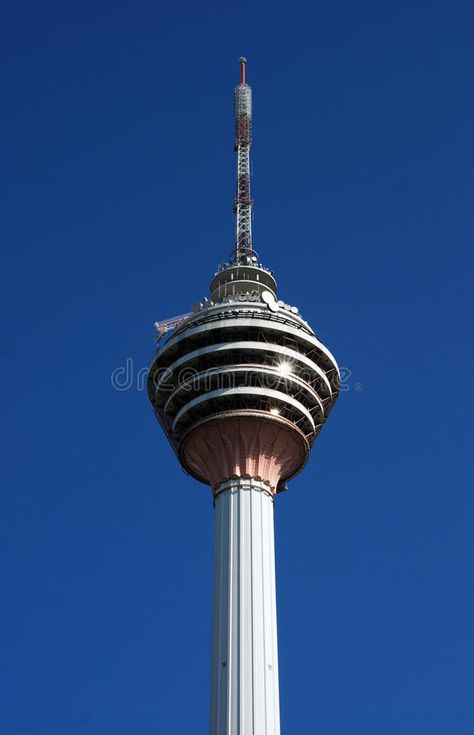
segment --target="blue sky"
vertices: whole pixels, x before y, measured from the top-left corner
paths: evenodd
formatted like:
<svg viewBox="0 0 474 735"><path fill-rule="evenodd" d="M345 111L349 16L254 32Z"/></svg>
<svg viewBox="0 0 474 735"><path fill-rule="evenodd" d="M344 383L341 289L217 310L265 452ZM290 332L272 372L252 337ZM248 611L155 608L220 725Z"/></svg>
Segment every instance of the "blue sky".
<svg viewBox="0 0 474 735"><path fill-rule="evenodd" d="M136 376L153 358L153 321L184 312L205 293L216 265L232 249L234 178L232 99L240 55L245 54L254 95L253 189L255 248L278 276L280 297L297 306L348 372L347 386L317 443L308 467L276 502L276 522L282 733L333 735L470 735L474 729L473 676L474 563L470 386L474 153L472 4L465 2L169 3L3 2L1 28L3 257L1 355L4 423L0 520L0 729L5 735L206 734L208 713L213 512L209 490L184 476L161 433ZM130 389L114 391L109 377L129 359L134 366Z"/></svg>

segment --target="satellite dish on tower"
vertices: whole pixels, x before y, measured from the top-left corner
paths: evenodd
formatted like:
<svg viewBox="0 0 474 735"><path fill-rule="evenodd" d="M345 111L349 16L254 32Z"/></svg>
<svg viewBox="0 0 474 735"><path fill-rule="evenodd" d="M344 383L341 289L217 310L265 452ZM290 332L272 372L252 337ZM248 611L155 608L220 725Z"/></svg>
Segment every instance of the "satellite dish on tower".
<svg viewBox="0 0 474 735"><path fill-rule="evenodd" d="M262 292L261 297L262 301L267 304L268 307L271 311L276 312L279 310L279 306L275 299L274 295L270 291L266 290Z"/></svg>

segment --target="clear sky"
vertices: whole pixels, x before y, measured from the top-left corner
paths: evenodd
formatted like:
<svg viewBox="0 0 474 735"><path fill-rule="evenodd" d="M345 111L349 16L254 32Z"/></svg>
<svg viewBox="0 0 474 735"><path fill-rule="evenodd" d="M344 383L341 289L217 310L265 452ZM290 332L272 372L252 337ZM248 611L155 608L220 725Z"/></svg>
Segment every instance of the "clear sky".
<svg viewBox="0 0 474 735"><path fill-rule="evenodd" d="M153 321L184 312L205 294L216 265L232 250L234 178L232 99L240 55L245 54L254 95L253 189L255 248L279 278L280 298L297 305L346 370L345 388L304 472L276 502L277 583L283 735L472 735L474 728L474 563L470 385L470 331L474 185L473 4L466 1L437 2L189 3L3 0L1 25L3 254L1 354L4 424L0 506L0 731L6 735L205 735L208 726L213 512L209 489L184 476L156 422L139 379L154 354ZM132 372L128 390L113 390L110 374L129 360Z"/></svg>

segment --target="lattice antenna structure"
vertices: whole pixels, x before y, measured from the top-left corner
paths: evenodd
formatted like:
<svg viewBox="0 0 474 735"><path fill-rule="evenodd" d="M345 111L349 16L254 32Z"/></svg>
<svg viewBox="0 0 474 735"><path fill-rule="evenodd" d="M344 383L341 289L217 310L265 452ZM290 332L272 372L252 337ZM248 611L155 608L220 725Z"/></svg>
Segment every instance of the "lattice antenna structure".
<svg viewBox="0 0 474 735"><path fill-rule="evenodd" d="M240 84L235 88L234 97L235 129L235 142L234 149L237 153L237 172L236 195L233 208L236 215L235 259L237 264L245 264L252 255L252 210L253 204L250 192L250 151L252 139L252 91L246 80L246 58L240 57Z"/></svg>
<svg viewBox="0 0 474 735"><path fill-rule="evenodd" d="M173 330L178 327L192 315L192 311L187 313L158 322L155 322L156 334L156 341L160 341L168 332Z"/></svg>

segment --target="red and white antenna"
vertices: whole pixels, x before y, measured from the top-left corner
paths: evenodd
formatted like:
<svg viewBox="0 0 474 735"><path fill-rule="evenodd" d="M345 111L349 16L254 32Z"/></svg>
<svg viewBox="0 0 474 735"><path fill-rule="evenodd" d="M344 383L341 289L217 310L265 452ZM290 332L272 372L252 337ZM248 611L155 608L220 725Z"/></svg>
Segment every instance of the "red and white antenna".
<svg viewBox="0 0 474 735"><path fill-rule="evenodd" d="M236 196L234 203L234 212L236 216L236 226L235 259L237 264L245 262L252 256L252 232L251 225L253 204L250 192L250 151L252 135L252 93L251 88L246 82L246 58L240 57L240 84L235 88L234 97L234 104L236 135L234 149L237 153L237 173Z"/></svg>

